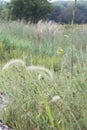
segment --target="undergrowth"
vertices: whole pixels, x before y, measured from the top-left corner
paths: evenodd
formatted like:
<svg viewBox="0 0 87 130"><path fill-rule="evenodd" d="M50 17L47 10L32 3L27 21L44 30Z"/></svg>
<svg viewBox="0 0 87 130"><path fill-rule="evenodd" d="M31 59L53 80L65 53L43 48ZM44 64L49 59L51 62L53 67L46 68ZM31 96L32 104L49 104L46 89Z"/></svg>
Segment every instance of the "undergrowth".
<svg viewBox="0 0 87 130"><path fill-rule="evenodd" d="M1 116L1 120L10 126L15 130L86 130L87 128L87 80L87 42L86 38L87 32L86 27L87 25L76 25L72 27L63 25L63 26L51 23L38 23L37 25L33 25L29 24L25 25L22 23L13 22L15 23L2 23L1 30L2 30L2 34L0 37L0 94L7 97L8 102L5 109L1 110L2 112ZM26 65L24 66L20 66L15 63L9 67L5 70L3 70L4 65L11 59L20 59L24 61ZM39 71L37 70L28 71L26 68L28 66L40 66L48 69L48 72L52 72L53 78L50 78L46 73L41 71L41 68ZM7 27L7 30L4 28ZM42 31L39 30L42 28ZM15 24L15 29L14 27Z"/></svg>

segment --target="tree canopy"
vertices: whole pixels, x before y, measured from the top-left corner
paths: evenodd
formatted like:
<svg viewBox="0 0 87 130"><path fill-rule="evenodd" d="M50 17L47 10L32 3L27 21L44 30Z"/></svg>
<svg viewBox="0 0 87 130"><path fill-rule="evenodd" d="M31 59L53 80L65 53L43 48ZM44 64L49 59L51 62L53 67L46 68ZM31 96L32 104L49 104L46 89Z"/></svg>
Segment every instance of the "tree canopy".
<svg viewBox="0 0 87 130"><path fill-rule="evenodd" d="M5 19L10 20L8 19L13 20L20 20L25 19L23 20L30 21L36 23L40 20L42 19L43 20L50 20L60 23L64 24L68 24L72 22L73 15L72 11L73 12L74 1L64 1L56 2L51 4L46 1L48 0L11 0L11 2L10 3L6 3L6 4L1 1L0 4L0 20L1 18L7 20ZM75 23L79 24L86 23L87 23L87 2L85 1L81 1L81 0L77 2L77 9L75 13L74 22Z"/></svg>
<svg viewBox="0 0 87 130"><path fill-rule="evenodd" d="M52 6L46 1L48 0L11 0L10 8L11 12L12 19L21 19L19 20L24 19L28 21L29 19L31 22L35 22L35 24L38 20L47 18L48 14L52 12Z"/></svg>
<svg viewBox="0 0 87 130"><path fill-rule="evenodd" d="M51 15L50 20L52 20L59 23L66 24L64 23L68 24L72 22L73 15L72 11L73 13L73 8L74 2L72 1L68 1L66 2L58 2L53 4L54 10L52 14ZM82 2L84 1L79 1L77 4L77 8L75 13L74 22L79 24L86 23L87 23L87 2L86 1Z"/></svg>

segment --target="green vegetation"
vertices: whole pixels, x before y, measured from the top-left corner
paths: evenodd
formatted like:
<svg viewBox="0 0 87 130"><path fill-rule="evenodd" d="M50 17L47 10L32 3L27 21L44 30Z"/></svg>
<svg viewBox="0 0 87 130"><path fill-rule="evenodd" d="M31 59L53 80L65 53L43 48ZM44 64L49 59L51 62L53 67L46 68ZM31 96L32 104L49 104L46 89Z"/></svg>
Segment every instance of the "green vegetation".
<svg viewBox="0 0 87 130"><path fill-rule="evenodd" d="M80 24L87 23L87 2L85 1L80 0L70 1L61 1L61 0L57 2L52 3L52 4L47 2L47 0L11 0L11 2L9 3L4 3L0 2L0 19L3 20L8 20L6 21L15 20L24 20L26 22L30 21L32 23L36 23L40 20L50 20L54 21L58 23L65 24L77 23Z"/></svg>
<svg viewBox="0 0 87 130"><path fill-rule="evenodd" d="M0 106L0 120L12 127L15 130L87 130L87 71L87 29L86 31L87 25L60 25L53 23L49 22L45 22L39 21L38 24L29 24L31 23L26 24L22 22L18 22L0 22L0 82L0 94L6 97L7 101L4 108L2 110ZM17 59L21 59L17 65ZM13 62L9 60L14 59ZM0 104L2 99L0 97ZM8 61L8 65L6 64Z"/></svg>
<svg viewBox="0 0 87 130"><path fill-rule="evenodd" d="M50 14L53 10L53 7L46 1L48 0L11 0L11 2L9 3L3 4L5 5L1 4L3 8L1 12L1 18L4 19L4 18L6 19L6 15L7 17L8 18L7 21L8 19L15 20L21 20L30 21L34 23L36 23L40 20L42 19L44 20L48 18L49 12ZM6 14L6 10L7 11L7 15Z"/></svg>
<svg viewBox="0 0 87 130"><path fill-rule="evenodd" d="M79 1L81 0L77 1L75 0L75 4L74 6L74 2L72 1L58 2L54 3L53 7L54 5L54 12L52 14L50 19L56 21L56 22L64 24L64 23L69 24L72 22L72 18L73 20L73 22L76 23L80 24L87 23L87 12L86 14L87 10L87 1ZM76 5L77 2L77 9L76 6L75 5Z"/></svg>

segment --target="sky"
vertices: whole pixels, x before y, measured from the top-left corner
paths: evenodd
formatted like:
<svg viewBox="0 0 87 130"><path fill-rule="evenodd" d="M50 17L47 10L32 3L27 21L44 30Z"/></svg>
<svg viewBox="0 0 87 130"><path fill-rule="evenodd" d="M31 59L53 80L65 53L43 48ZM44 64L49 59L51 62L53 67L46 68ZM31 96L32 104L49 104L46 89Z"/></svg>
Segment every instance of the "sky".
<svg viewBox="0 0 87 130"><path fill-rule="evenodd" d="M11 0L3 0L9 2Z"/></svg>
<svg viewBox="0 0 87 130"><path fill-rule="evenodd" d="M3 1L10 2L10 0L0 0Z"/></svg>
<svg viewBox="0 0 87 130"><path fill-rule="evenodd" d="M59 1L67 1L65 0L46 0L50 3L51 3Z"/></svg>
<svg viewBox="0 0 87 130"><path fill-rule="evenodd" d="M0 1L4 1L9 2L12 0L0 0Z"/></svg>
<svg viewBox="0 0 87 130"><path fill-rule="evenodd" d="M57 0L48 0L51 1L59 1ZM9 0L3 0L6 1L11 1ZM67 1L68 0L61 0L63 1ZM58 0L60 1L62 1L60 0Z"/></svg>

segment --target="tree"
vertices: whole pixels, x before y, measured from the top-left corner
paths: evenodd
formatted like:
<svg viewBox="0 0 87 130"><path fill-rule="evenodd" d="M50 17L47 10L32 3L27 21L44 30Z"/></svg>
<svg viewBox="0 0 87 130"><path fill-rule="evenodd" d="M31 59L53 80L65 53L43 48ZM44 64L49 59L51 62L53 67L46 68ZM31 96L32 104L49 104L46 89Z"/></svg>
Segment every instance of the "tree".
<svg viewBox="0 0 87 130"><path fill-rule="evenodd" d="M7 6L9 5L5 2L6 1L0 0L0 19L3 20L8 20L9 18L9 10Z"/></svg>
<svg viewBox="0 0 87 130"><path fill-rule="evenodd" d="M72 8L66 8L62 10L60 16L59 14L58 18L61 19L61 23L64 24L65 23L66 24L70 24L72 19Z"/></svg>
<svg viewBox="0 0 87 130"><path fill-rule="evenodd" d="M10 10L12 18L13 19L21 19L19 20L24 19L27 21L30 20L30 21L35 23L39 21L37 20L44 19L45 19L50 12L51 12L53 8L52 7L47 1L48 0L11 0Z"/></svg>
<svg viewBox="0 0 87 130"><path fill-rule="evenodd" d="M72 21L72 25L74 22L75 16L77 8L77 0L75 0L75 2L73 8L73 14Z"/></svg>

